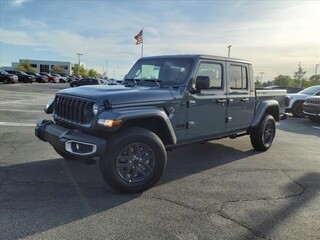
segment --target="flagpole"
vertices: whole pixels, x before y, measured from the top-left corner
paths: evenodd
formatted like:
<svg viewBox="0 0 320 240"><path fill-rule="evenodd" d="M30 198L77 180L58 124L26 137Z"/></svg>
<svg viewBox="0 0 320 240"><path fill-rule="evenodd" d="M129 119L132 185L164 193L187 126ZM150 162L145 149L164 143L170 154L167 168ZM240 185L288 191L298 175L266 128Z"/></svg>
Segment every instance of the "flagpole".
<svg viewBox="0 0 320 240"><path fill-rule="evenodd" d="M141 57L143 57L143 47L144 41L144 37L143 26L142 29L142 39L141 52Z"/></svg>

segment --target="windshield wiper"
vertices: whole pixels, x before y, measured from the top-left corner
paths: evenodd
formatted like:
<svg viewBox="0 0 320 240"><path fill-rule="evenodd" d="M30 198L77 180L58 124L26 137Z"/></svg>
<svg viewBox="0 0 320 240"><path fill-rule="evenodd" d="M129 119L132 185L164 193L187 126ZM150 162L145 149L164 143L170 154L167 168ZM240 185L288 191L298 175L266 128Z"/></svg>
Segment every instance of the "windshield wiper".
<svg viewBox="0 0 320 240"><path fill-rule="evenodd" d="M139 79L135 80L137 79L125 79L125 81L133 81L134 83L134 85L138 85L137 81L141 81Z"/></svg>
<svg viewBox="0 0 320 240"><path fill-rule="evenodd" d="M155 79L144 79L144 81L149 82L155 82L160 88L161 86L160 82L162 82L162 80L156 79Z"/></svg>

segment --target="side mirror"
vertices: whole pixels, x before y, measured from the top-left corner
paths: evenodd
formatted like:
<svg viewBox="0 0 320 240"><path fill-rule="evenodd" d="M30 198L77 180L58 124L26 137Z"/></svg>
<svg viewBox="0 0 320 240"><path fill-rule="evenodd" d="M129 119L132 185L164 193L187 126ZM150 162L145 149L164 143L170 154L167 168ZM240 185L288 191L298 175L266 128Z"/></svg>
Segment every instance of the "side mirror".
<svg viewBox="0 0 320 240"><path fill-rule="evenodd" d="M207 76L198 76L196 79L196 88L197 90L208 89L210 88L210 78Z"/></svg>

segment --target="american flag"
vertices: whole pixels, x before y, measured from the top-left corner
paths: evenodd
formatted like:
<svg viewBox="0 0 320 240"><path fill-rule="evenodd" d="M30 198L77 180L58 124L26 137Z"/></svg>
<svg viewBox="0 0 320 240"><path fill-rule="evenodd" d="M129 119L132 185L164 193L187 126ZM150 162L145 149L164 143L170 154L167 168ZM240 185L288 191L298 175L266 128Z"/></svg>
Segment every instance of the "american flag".
<svg viewBox="0 0 320 240"><path fill-rule="evenodd" d="M142 43L143 43L143 30L141 30L136 36L134 36L135 41L136 39L136 45L138 45Z"/></svg>

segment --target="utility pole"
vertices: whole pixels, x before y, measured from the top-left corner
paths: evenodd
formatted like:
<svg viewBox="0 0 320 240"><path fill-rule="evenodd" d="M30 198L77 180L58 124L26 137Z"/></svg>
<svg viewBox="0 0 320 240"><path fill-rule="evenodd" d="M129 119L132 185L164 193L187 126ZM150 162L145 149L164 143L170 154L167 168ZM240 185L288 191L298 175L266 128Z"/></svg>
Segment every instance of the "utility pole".
<svg viewBox="0 0 320 240"><path fill-rule="evenodd" d="M318 63L317 65L316 63L315 70L315 75L317 75L317 70L319 65L320 67L320 63Z"/></svg>
<svg viewBox="0 0 320 240"><path fill-rule="evenodd" d="M228 59L230 56L230 47L231 49L232 45L230 45L226 48L228 48Z"/></svg>
<svg viewBox="0 0 320 240"><path fill-rule="evenodd" d="M78 69L77 74L79 78L80 63L80 56L84 55L82 53L78 53L75 55L78 55L78 67L77 71Z"/></svg>
<svg viewBox="0 0 320 240"><path fill-rule="evenodd" d="M299 62L299 74L300 72L299 76L300 84L300 89L302 85L302 73L301 62Z"/></svg>
<svg viewBox="0 0 320 240"><path fill-rule="evenodd" d="M260 72L260 79L262 83L263 75L263 74L266 72Z"/></svg>

